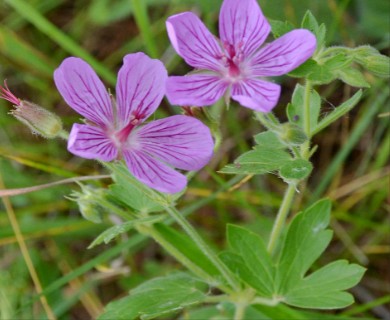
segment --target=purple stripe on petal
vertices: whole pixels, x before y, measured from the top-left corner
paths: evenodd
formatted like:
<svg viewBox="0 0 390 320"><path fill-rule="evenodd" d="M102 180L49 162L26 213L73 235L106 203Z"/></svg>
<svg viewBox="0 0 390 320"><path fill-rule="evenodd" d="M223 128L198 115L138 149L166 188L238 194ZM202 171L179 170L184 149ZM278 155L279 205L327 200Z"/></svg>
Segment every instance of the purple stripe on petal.
<svg viewBox="0 0 390 320"><path fill-rule="evenodd" d="M216 39L214 37L199 18L191 12L186 12L169 17L166 23L168 35L175 50L186 62L188 64L196 68L217 71L223 68L221 60L222 54L222 50Z"/></svg>
<svg viewBox="0 0 390 320"><path fill-rule="evenodd" d="M158 60L150 58L142 53L128 54L124 58L124 64L118 74L118 80L116 88L118 113L117 114L119 127L123 127L130 121L132 116L137 118L142 121L149 117L158 107L165 93L165 85L167 77L167 72L163 64Z"/></svg>
<svg viewBox="0 0 390 320"><path fill-rule="evenodd" d="M111 102L108 94L104 86L94 71L86 62L79 58L71 57L64 60L57 70L54 71L54 81L59 91L69 106L87 119L103 127L110 127L113 123L113 112Z"/></svg>
<svg viewBox="0 0 390 320"><path fill-rule="evenodd" d="M214 145L209 128L200 121L192 117L181 115L177 115L163 119L154 121L145 125L135 133L138 136L134 139L139 143L139 148L157 158L177 168L185 170L198 170L207 164L212 156Z"/></svg>
<svg viewBox="0 0 390 320"><path fill-rule="evenodd" d="M212 105L222 97L228 87L228 83L224 81L216 75L202 75L173 76L167 79L167 96L171 104L178 105L205 106Z"/></svg>
<svg viewBox="0 0 390 320"><path fill-rule="evenodd" d="M263 14L256 0L224 0L220 12L219 27L220 37L223 42L226 42L236 48L241 48L243 54L247 57L263 44L270 31L270 26Z"/></svg>
<svg viewBox="0 0 390 320"><path fill-rule="evenodd" d="M186 177L168 166L145 153L138 150L124 150L123 155L129 170L138 180L151 188L158 190L158 191L173 194L181 191L186 187L187 183Z"/></svg>
<svg viewBox="0 0 390 320"><path fill-rule="evenodd" d="M251 73L256 76L277 76L285 74L295 69L313 55L313 54L316 49L316 38L310 31L303 29L296 29L284 35L261 49L253 56L249 62Z"/></svg>
<svg viewBox="0 0 390 320"><path fill-rule="evenodd" d="M237 101L243 106L247 107L256 111L264 112L268 112L272 110L276 105L278 101L280 94L280 86L276 84L269 82L257 79L248 79L244 81L233 85L231 94L233 99Z"/></svg>
<svg viewBox="0 0 390 320"><path fill-rule="evenodd" d="M78 156L88 159L97 159L108 162L113 160L118 156L118 151L113 142L108 138L106 134L101 128L88 125L74 124L70 133L68 144L68 150L72 153Z"/></svg>

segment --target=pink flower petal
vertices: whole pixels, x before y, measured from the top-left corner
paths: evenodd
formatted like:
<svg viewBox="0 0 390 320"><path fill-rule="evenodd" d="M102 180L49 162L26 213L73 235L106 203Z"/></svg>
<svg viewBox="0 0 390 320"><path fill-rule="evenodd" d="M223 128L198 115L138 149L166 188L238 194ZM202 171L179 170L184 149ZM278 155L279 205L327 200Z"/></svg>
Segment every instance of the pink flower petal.
<svg viewBox="0 0 390 320"><path fill-rule="evenodd" d="M232 98L237 101L243 106L247 107L256 111L264 112L268 112L272 110L276 105L278 101L280 94L280 86L276 84L269 82L257 79L248 79L242 82L234 84L232 88Z"/></svg>
<svg viewBox="0 0 390 320"><path fill-rule="evenodd" d="M107 162L114 160L118 156L118 151L113 142L108 138L106 134L101 128L88 125L74 124L70 133L68 141L68 150L72 153L78 156L88 159L98 159Z"/></svg>
<svg viewBox="0 0 390 320"><path fill-rule="evenodd" d="M156 158L165 162L174 167L185 170L198 170L206 165L212 156L214 145L209 128L200 121L192 117L181 115L177 115L149 123L136 132L136 140L139 144L140 149Z"/></svg>
<svg viewBox="0 0 390 320"><path fill-rule="evenodd" d="M113 122L113 111L109 95L105 87L92 68L86 62L79 58L71 57L64 60L60 66L54 73L54 80L57 87L62 96L69 106L87 119L103 127L110 127Z"/></svg>
<svg viewBox="0 0 390 320"><path fill-rule="evenodd" d="M224 81L219 77L215 75L203 74L197 74L199 75L176 76L169 77L167 81L167 97L171 104L177 105L204 106L212 105L222 97L228 87L228 83Z"/></svg>
<svg viewBox="0 0 390 320"><path fill-rule="evenodd" d="M310 31L303 29L296 29L286 34L267 45L258 51L251 60L250 63L253 74L257 76L277 76L285 74L295 69L313 55L313 54L316 49L316 38Z"/></svg>
<svg viewBox="0 0 390 320"><path fill-rule="evenodd" d="M221 61L222 53L222 49L214 37L199 18L194 14L190 12L186 12L169 17L166 24L168 35L172 44L176 51L186 62L188 64L196 68L217 71L224 67L223 66Z"/></svg>
<svg viewBox="0 0 390 320"><path fill-rule="evenodd" d="M124 58L124 63L118 74L118 80L116 88L119 126L123 126L133 119L132 116L142 121L149 117L158 107L165 93L165 85L167 77L167 72L161 61L150 58L143 53L128 54Z"/></svg>
<svg viewBox="0 0 390 320"><path fill-rule="evenodd" d="M265 18L256 0L224 0L220 11L219 26L220 37L223 42L233 46L236 50L241 47L243 54L247 57L262 45L267 37L271 29L269 24Z"/></svg>
<svg viewBox="0 0 390 320"><path fill-rule="evenodd" d="M182 191L186 186L187 182L186 177L168 166L143 152L138 150L126 150L122 152L130 172L141 182L152 188L162 192L173 194Z"/></svg>

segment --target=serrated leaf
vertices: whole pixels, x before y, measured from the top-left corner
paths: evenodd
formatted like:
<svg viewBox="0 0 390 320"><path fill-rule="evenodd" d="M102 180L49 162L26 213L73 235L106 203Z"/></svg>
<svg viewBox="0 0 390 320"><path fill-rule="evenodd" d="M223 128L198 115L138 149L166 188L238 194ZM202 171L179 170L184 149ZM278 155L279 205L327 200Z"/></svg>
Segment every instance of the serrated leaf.
<svg viewBox="0 0 390 320"><path fill-rule="evenodd" d="M370 87L370 85L365 79L362 73L359 70L351 68L346 68L338 71L337 74L338 74L338 78L347 84L354 87L366 88Z"/></svg>
<svg viewBox="0 0 390 320"><path fill-rule="evenodd" d="M136 220L126 222L119 225L114 226L106 230L97 237L88 247L89 250L94 247L103 243L107 244L112 240L121 234L129 231L137 226L137 224L152 224L162 220L164 217L163 215L154 216L145 218L141 218Z"/></svg>
<svg viewBox="0 0 390 320"><path fill-rule="evenodd" d="M305 89L302 85L298 84L295 89L292 98L292 102L288 105L287 110L287 115L290 122L297 125L302 128L304 128L304 112L305 114L304 105ZM310 94L310 128L314 128L317 126L317 122L319 117L321 106L321 98L319 94L313 89Z"/></svg>
<svg viewBox="0 0 390 320"><path fill-rule="evenodd" d="M271 131L266 131L258 134L254 136L255 141L257 144L254 149L258 149L260 150L263 148L285 149L286 145L282 143L275 132Z"/></svg>
<svg viewBox="0 0 390 320"><path fill-rule="evenodd" d="M116 182L110 186L111 196L119 201L123 204L135 210L146 213L163 211L165 206L169 204L168 196L165 195L149 188L140 182L131 175L126 167L120 163L116 164L108 163L104 163L113 173L113 180Z"/></svg>
<svg viewBox="0 0 390 320"><path fill-rule="evenodd" d="M281 177L286 181L297 180L297 181L302 180L308 177L310 174L313 168L312 164L308 161L303 159L295 159L291 161L290 161L281 167L280 172L279 172Z"/></svg>
<svg viewBox="0 0 390 320"><path fill-rule="evenodd" d="M285 163L291 159L291 155L287 152L283 150L279 149L267 148L259 148L245 153L236 159L233 164L229 164L220 170L221 173L230 174L262 174L273 171L277 170Z"/></svg>
<svg viewBox="0 0 390 320"><path fill-rule="evenodd" d="M302 279L315 260L319 257L329 244L332 236L332 231L326 229L329 224L330 216L331 204L329 200L321 200L316 203L304 211L295 216L288 229L281 252L278 264L279 266L277 275L278 285L278 293L283 295L293 289Z"/></svg>
<svg viewBox="0 0 390 320"><path fill-rule="evenodd" d="M225 253L224 259L234 272L238 273L242 279L258 291L262 295L271 297L274 290L274 272L271 259L269 255L262 239L254 233L242 227L232 225L228 225L227 232L227 236L229 247L232 252Z"/></svg>
<svg viewBox="0 0 390 320"><path fill-rule="evenodd" d="M169 276L156 278L148 281L131 291L129 296L108 304L104 313L97 319L104 320L109 320L113 319L120 320L131 320L139 317L142 319L149 319L174 313L179 311L183 308L201 303L205 300L206 296L207 285L196 278L184 273L178 273Z"/></svg>

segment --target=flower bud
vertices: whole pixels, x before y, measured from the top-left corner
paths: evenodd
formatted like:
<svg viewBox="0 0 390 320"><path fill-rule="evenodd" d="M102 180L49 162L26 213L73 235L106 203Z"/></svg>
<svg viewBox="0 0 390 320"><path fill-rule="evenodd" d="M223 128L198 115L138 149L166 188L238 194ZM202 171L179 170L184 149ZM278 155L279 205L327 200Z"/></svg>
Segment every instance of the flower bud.
<svg viewBox="0 0 390 320"><path fill-rule="evenodd" d="M277 132L279 138L283 141L288 145L298 146L302 144L308 140L308 138L304 131L298 126L294 124L288 123L286 123L281 126L281 128L280 132Z"/></svg>
<svg viewBox="0 0 390 320"><path fill-rule="evenodd" d="M368 46L362 46L354 49L354 56L355 60L370 72L377 76L382 77L390 77L390 60L388 56L383 55L376 49L372 47Z"/></svg>
<svg viewBox="0 0 390 320"><path fill-rule="evenodd" d="M10 91L7 85L6 81L4 81L4 87L0 86L0 99L4 99L10 102L14 105L15 109L11 111L11 114L20 121L26 125L35 133L37 133L46 138L54 138L60 135L62 131L62 122L58 116L39 106L33 103L19 99Z"/></svg>
<svg viewBox="0 0 390 320"><path fill-rule="evenodd" d="M82 185L80 184L81 188L81 192L73 192L69 198L71 200L77 202L79 209L81 214L85 219L95 223L101 223L104 210L100 204L99 206L99 199L104 198L104 189L97 189L90 186Z"/></svg>
<svg viewBox="0 0 390 320"><path fill-rule="evenodd" d="M16 108L10 112L11 114L20 121L29 127L33 132L38 134L46 138L51 139L59 136L62 130L62 123L59 117L53 113L33 103L26 101L21 100L19 105L15 106Z"/></svg>
<svg viewBox="0 0 390 320"><path fill-rule="evenodd" d="M390 75L390 59L387 57L383 55L375 55L377 56L371 56L361 60L362 64L367 70L371 72L375 75L381 77L389 77Z"/></svg>

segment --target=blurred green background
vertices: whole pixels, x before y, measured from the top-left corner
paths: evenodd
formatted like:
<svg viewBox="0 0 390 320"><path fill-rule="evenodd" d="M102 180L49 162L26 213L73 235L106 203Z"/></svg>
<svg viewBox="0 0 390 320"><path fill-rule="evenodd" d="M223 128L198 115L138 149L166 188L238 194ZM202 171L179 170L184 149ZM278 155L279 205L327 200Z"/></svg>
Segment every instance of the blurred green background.
<svg viewBox="0 0 390 320"><path fill-rule="evenodd" d="M90 62L109 88L114 88L116 75L125 54L140 51L163 60L171 74L183 74L190 70L170 46L165 29L165 21L169 15L188 10L196 11L216 35L220 0L96 0L92 1L68 0L0 0L0 82L6 79L11 90L20 98L34 102L60 115L66 128L79 121L79 116L65 104L54 86L52 73L66 56L79 56ZM119 297L143 280L179 267L174 260L166 256L156 244L130 235L108 245L86 250L87 246L100 232L113 223L108 215L103 224L94 224L82 219L75 204L65 199L75 185L66 185L11 198L11 207L0 201L0 319L37 319L45 316L17 242L16 236L8 217L13 208L42 285L47 290L50 307L60 319L82 319L95 318L109 301ZM390 302L389 273L389 164L389 83L365 74L371 86L360 104L348 115L316 137L315 142L320 147L313 158L315 169L305 192L301 193L296 201L295 212L317 197L328 196L334 200L333 228L335 232L334 240L327 254L318 263L344 258L365 265L368 271L362 283L353 290L358 303L345 311L336 312L342 316L390 318L390 313L386 304ZM211 163L192 181L180 207L185 208L192 203L198 203L200 207L189 219L207 236L220 246L224 245L225 224L231 222L246 224L258 232L267 233L284 189L284 183L274 175L255 177L233 192L227 192L230 177L214 173L253 145L252 136L262 130L248 109L232 105L225 120L223 145ZM75 157L67 152L65 140L44 140L31 132L8 113L11 105L0 99L0 189L26 187L76 176L97 174L105 171L95 162ZM390 45L390 1L384 0L259 0L261 6L267 18L291 22L298 28L305 11L310 9L320 23L325 23L328 29L327 44L352 46L370 44L388 56ZM317 88L324 98L322 113L329 112L356 91L340 82ZM285 120L285 107L298 80L285 77L280 79L284 92L275 113ZM156 117L181 112L179 108L170 106L164 102ZM220 188L225 189L213 200L212 195Z"/></svg>

